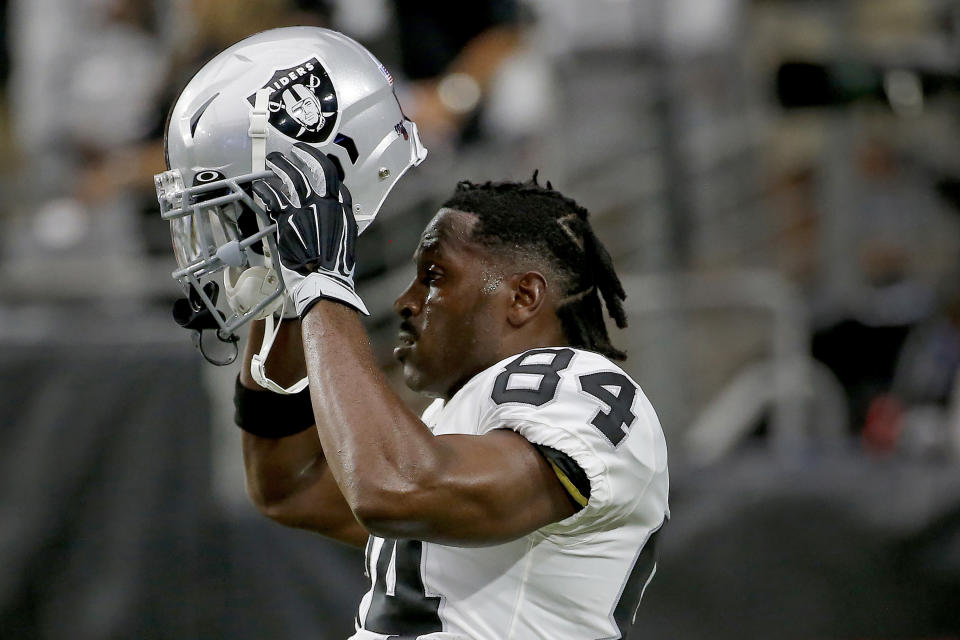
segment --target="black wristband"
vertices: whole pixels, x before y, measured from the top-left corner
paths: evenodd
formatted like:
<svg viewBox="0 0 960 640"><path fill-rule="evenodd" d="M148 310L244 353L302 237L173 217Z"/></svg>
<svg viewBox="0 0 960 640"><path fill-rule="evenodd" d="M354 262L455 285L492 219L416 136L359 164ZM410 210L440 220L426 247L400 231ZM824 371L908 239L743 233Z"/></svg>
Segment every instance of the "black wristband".
<svg viewBox="0 0 960 640"><path fill-rule="evenodd" d="M282 438L300 433L315 425L315 420L309 393L309 387L296 394L284 395L265 390L253 390L242 385L238 376L235 387L235 422L243 430L253 435L265 438Z"/></svg>

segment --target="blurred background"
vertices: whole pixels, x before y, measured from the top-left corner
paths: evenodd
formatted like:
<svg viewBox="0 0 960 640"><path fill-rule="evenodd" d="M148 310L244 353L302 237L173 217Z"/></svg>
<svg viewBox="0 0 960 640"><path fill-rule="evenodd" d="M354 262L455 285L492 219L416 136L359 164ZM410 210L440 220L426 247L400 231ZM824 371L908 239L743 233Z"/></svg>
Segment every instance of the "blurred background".
<svg viewBox="0 0 960 640"><path fill-rule="evenodd" d="M236 368L207 365L169 315L176 296L168 229L159 216L151 177L162 169L163 118L179 89L205 60L243 36L294 23L331 26L365 43L391 69L405 112L419 124L431 156L401 182L360 242L360 291L372 312L367 328L384 366L413 408L425 403L402 388L389 356L398 325L389 305L413 275L409 259L423 226L459 179L526 180L533 170L587 207L625 282L631 327L612 334L630 352L626 367L657 407L670 446L673 517L662 540L660 569L637 615L641 637L688 639L960 638L960 156L960 3L949 0L480 0L467 4L422 0L0 0L0 480L0 638L345 638L365 583L360 552L265 521L246 501L231 399ZM444 82L460 72L475 79L465 86Z"/></svg>

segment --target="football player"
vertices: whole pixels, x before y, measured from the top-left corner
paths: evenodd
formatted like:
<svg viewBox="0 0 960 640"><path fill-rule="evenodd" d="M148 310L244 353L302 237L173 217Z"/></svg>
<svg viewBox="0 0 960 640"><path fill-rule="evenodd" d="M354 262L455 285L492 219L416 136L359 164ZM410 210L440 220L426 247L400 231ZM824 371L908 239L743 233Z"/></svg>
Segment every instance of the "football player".
<svg viewBox="0 0 960 640"><path fill-rule="evenodd" d="M408 386L436 399L420 417L411 412L384 380L358 316L367 309L354 287L357 236L373 219L397 179L426 156L414 124L405 118L393 93L392 76L361 45L324 29L293 28L268 31L240 42L214 58L189 82L171 112L166 143L168 171L156 177L161 214L170 221L178 270L173 273L190 295L175 307L177 322L195 332L198 346L211 361L223 364L201 340L205 330L230 343L240 325L253 322L235 397L250 497L263 513L281 523L310 530L364 548L371 587L358 606L355 640L395 638L450 640L627 638L644 590L655 572L655 537L669 515L666 446L656 414L637 384L613 361L625 358L608 340L603 307L619 327L625 326L623 291L608 254L593 232L585 209L546 183L461 183L425 229L414 253L417 275L393 304L401 323L396 353ZM290 82L302 87L297 97L321 104L325 121L314 131L276 108ZM220 278L232 316L216 305Z"/></svg>
<svg viewBox="0 0 960 640"><path fill-rule="evenodd" d="M309 396L279 396L259 389L244 367L237 388L238 419L244 431L244 451L249 493L262 512L276 521L366 547L366 567L372 586L360 604L355 638L627 638L642 594L654 571L654 537L668 516L666 447L656 414L637 384L612 361L625 357L608 340L600 298L617 324L624 326L623 292L608 255L590 227L586 210L553 189L531 183L461 184L426 227L414 254L418 274L393 305L401 321L396 355L408 387L436 398L421 417L412 413L389 387L377 365L358 315L365 308L352 284L356 224L351 221L350 195L320 154L296 145L291 155L268 158L278 177L256 183L253 190L276 219L283 278L303 323L282 328L270 368L275 379L294 380L307 368Z"/></svg>

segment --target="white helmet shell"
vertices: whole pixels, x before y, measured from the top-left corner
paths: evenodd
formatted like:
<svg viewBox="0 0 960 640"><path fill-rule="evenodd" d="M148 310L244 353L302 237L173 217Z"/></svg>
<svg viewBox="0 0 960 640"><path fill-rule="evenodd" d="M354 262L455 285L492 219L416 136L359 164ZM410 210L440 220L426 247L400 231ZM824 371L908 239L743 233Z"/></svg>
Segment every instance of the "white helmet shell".
<svg viewBox="0 0 960 640"><path fill-rule="evenodd" d="M256 171L252 161L251 115L258 90L269 90L265 152L287 152L295 141L313 144L335 159L353 199L355 216L361 232L373 219L392 187L409 167L419 164L426 154L413 123L406 119L394 94L390 73L364 47L341 33L317 27L287 27L262 32L233 45L209 61L185 87L172 110L166 133L167 162L170 169L178 169L186 186L195 185L194 175L205 170L216 170L229 179Z"/></svg>
<svg viewBox="0 0 960 640"><path fill-rule="evenodd" d="M393 90L393 81L388 71L363 46L336 31L313 27L288 27L266 31L250 37L221 52L200 69L183 90L172 109L166 131L165 148L168 170L155 177L162 218L169 221L178 268L173 274L189 295L174 316L182 326L195 330L216 329L219 339L236 341L236 329L249 320L266 317L279 309L284 288L279 278L270 275L280 273L274 236L276 225L249 194L252 181L270 176L264 168L265 156L272 152L289 153L294 143L309 143L328 156L341 173L343 182L352 195L353 211L360 233L373 221L388 193L404 173L427 156L414 123L405 117ZM217 308L218 285L213 279L222 281L230 311L225 313ZM258 277L242 277L248 271Z"/></svg>

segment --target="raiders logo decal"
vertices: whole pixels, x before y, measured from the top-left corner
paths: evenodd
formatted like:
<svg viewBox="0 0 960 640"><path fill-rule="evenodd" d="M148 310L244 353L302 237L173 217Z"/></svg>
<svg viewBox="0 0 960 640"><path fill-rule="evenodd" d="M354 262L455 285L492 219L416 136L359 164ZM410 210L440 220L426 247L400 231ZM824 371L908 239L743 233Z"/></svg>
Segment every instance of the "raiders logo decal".
<svg viewBox="0 0 960 640"><path fill-rule="evenodd" d="M273 76L263 87L271 90L269 98L269 123L285 135L306 142L315 143L324 141L328 138L336 123L338 108L336 93L327 73L315 57L292 67L276 71ZM252 106L255 101L255 93L247 98Z"/></svg>

